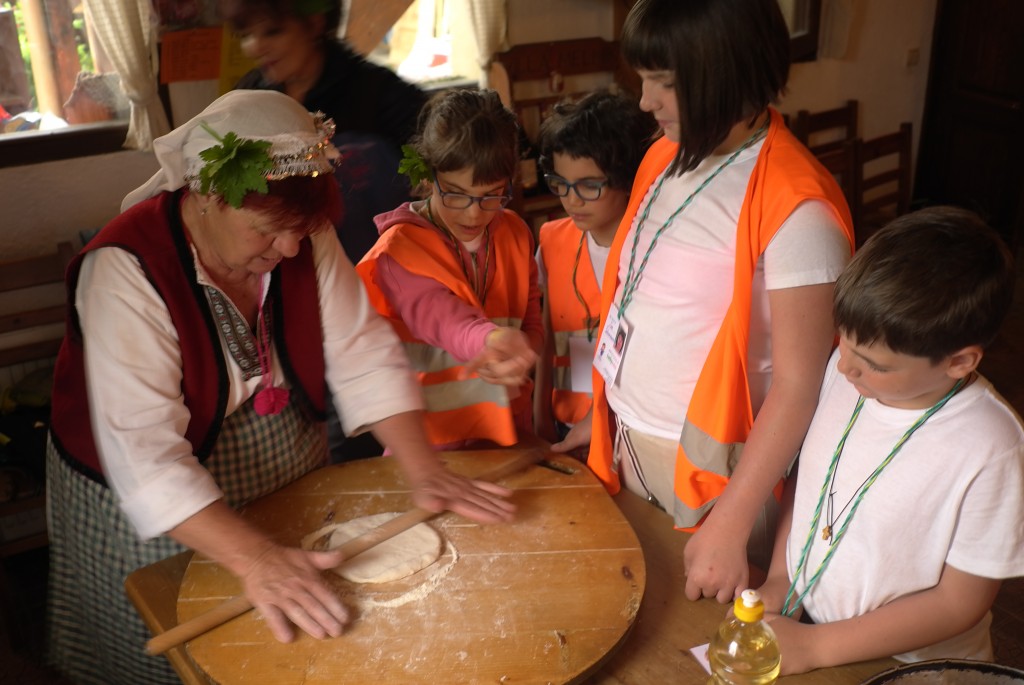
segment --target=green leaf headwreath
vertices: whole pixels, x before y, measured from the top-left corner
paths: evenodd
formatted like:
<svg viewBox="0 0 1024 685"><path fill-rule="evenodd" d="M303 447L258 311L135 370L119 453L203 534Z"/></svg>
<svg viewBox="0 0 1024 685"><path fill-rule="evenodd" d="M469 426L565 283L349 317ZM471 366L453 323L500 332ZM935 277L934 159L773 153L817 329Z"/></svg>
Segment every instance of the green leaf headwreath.
<svg viewBox="0 0 1024 685"><path fill-rule="evenodd" d="M200 193L208 194L211 190L223 197L228 204L236 209L240 208L247 193L252 192L263 194L268 193L267 176L275 166L270 154L271 142L262 140L245 140L238 138L234 132L228 132L222 138L204 123L199 124L221 144L207 149L199 153L200 158L206 162L199 172Z"/></svg>
<svg viewBox="0 0 1024 685"><path fill-rule="evenodd" d="M398 166L398 173L405 175L409 178L411 187L415 189L418 186L424 181L433 182L433 173L424 160L413 146L407 144L401 146L403 157Z"/></svg>

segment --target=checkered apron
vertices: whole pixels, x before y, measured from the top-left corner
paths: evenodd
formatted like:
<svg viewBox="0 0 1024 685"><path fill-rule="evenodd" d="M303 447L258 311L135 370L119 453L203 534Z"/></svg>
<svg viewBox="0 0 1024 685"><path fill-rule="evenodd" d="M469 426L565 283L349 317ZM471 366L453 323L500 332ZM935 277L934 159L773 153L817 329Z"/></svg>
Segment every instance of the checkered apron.
<svg viewBox="0 0 1024 685"><path fill-rule="evenodd" d="M118 507L112 491L77 473L60 458L51 443L48 447L47 482L50 565L48 613L49 662L78 685L139 685L180 683L166 658L145 655L144 644L151 635L125 594L123 583L130 572L186 549L166 536L143 542ZM215 449L204 465L215 478L230 506L235 507L275 491L326 462L326 438L323 425L312 421L292 402L277 416L257 416L252 399L225 419Z"/></svg>

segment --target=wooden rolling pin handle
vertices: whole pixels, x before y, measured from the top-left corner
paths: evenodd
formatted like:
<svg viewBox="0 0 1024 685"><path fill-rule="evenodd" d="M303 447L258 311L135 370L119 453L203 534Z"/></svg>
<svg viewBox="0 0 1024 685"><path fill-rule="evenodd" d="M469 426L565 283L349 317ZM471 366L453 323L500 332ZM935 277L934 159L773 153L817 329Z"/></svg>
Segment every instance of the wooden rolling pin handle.
<svg viewBox="0 0 1024 685"><path fill-rule="evenodd" d="M151 655L159 655L240 615L251 609L252 605L247 596L239 595L196 617L150 639L146 645L146 652Z"/></svg>
<svg viewBox="0 0 1024 685"><path fill-rule="evenodd" d="M152 638L147 642L146 651L152 655L159 655L204 633L248 611L253 606L245 595L240 595L171 629ZM438 514L417 507L402 514L374 529L345 543L338 548L344 556L343 564L353 557ZM545 456L546 451L536 448L524 455L475 478L482 481L493 482L537 462Z"/></svg>

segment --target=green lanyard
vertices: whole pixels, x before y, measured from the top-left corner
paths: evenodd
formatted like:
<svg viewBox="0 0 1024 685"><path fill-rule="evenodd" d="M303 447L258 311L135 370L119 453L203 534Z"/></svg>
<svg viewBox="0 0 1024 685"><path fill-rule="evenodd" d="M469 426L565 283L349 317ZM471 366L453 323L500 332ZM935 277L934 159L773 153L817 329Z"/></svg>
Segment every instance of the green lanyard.
<svg viewBox="0 0 1024 685"><path fill-rule="evenodd" d="M900 438L887 456L862 484L856 494L850 511L839 530L834 536L827 552L808 582L806 587L799 595L791 607L790 602L796 590L798 580L805 568L811 546L820 520L822 508L834 473L852 428L856 422L864 403L864 396L859 396L856 405L837 446L824 480L805 543L802 550L800 560L782 607L782 616L792 616L802 603L805 597L816 584L831 560L865 494L909 439L928 419L942 408L963 386L966 379L960 379L947 394L921 415Z"/></svg>
<svg viewBox="0 0 1024 685"><path fill-rule="evenodd" d="M584 324L587 330L587 334L588 342L593 342L599 320L597 317L593 317L588 304L579 289L577 281L577 274L581 259L582 250L586 241L586 233L581 232L580 241L575 256L572 272L572 283L574 292L576 297L584 309L585 313Z"/></svg>
<svg viewBox="0 0 1024 685"><path fill-rule="evenodd" d="M476 254L467 250L473 263L473 274L471 275L464 258L461 243L445 225L435 219L430 204L430 198L427 197L425 204L430 222L441 230L449 239L451 248L456 259L461 267L467 283L473 290L482 305L486 303L490 262L490 239L489 235L490 225L485 228L483 239L484 249L484 262L482 278L480 272L479 265Z"/></svg>
<svg viewBox="0 0 1024 685"><path fill-rule="evenodd" d="M658 240L678 215L682 213L692 202L700 192L742 153L760 139L768 127L770 118L756 131L686 198L656 232L638 268L634 272L639 238L650 211L660 194L664 182L668 174L663 173L638 222L631 249L629 264L626 277L623 282L623 295L618 309L619 317L622 318L638 286L648 262Z"/></svg>

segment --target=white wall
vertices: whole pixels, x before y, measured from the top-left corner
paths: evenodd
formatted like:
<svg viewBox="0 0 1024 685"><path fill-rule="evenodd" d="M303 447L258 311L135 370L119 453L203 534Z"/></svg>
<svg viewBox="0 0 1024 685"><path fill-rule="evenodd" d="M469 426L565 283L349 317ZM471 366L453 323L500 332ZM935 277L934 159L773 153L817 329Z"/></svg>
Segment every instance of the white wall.
<svg viewBox="0 0 1024 685"><path fill-rule="evenodd" d="M599 37L608 40L615 39L613 21L613 4L608 0L516 0L508 3L508 38L510 45L590 37Z"/></svg>
<svg viewBox="0 0 1024 685"><path fill-rule="evenodd" d="M845 54L840 58L824 58L814 62L793 64L787 92L780 105L782 112L795 112L800 109L815 111L843 105L848 98L860 100L860 136L869 138L897 131L901 122L910 121L914 125L915 151L925 102L929 59L937 0L837 0L832 3L850 9L849 20L835 22L849 29ZM908 53L917 50L918 63L907 66Z"/></svg>
<svg viewBox="0 0 1024 685"><path fill-rule="evenodd" d="M152 154L128 150L104 155L0 169L0 205L3 209L0 218L0 261L52 252L61 240L77 240L78 231L101 227L119 212L121 200L131 190L140 185L156 171L157 165Z"/></svg>

